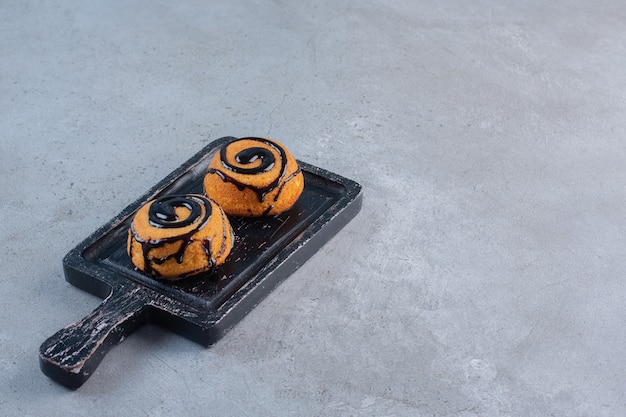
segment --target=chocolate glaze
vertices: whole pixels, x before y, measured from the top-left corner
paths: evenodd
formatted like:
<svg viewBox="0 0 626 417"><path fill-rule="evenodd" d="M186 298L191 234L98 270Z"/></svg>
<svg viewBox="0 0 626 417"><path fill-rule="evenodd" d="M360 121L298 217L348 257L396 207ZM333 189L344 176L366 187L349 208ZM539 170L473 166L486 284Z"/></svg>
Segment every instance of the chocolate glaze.
<svg viewBox="0 0 626 417"><path fill-rule="evenodd" d="M152 226L160 228L180 228L185 227L195 222L201 216L202 210L199 201L184 195L174 195L162 197L152 203L149 209L149 221ZM180 207L186 207L190 212L187 217L183 219L179 219L175 210ZM209 203L206 207L206 216L211 216L211 207Z"/></svg>
<svg viewBox="0 0 626 417"><path fill-rule="evenodd" d="M264 202L265 195L279 186L281 187L274 200L276 202L281 191L287 181L300 172L300 168L286 180L281 184L282 179L285 175L287 167L287 156L285 150L280 146L270 139L253 137L247 137L236 139L222 146L220 153L220 158L224 170L213 168L208 168L208 173L213 173L219 176L223 181L232 183L241 191L248 188L254 191L257 195L259 202ZM238 166L229 161L227 157L227 148L232 144L242 140L255 141L268 146L277 151L280 156L280 160L276 161L274 154L266 148L260 147L250 147L238 152L235 156L235 161L240 164L250 164L261 158L261 163L255 167L249 168ZM232 172L239 174L254 175L265 173L275 168L276 162L280 164L278 168L278 174L267 184L263 186L254 186L237 180L227 173Z"/></svg>
<svg viewBox="0 0 626 417"><path fill-rule="evenodd" d="M141 239L136 232L131 222L130 232L135 240L141 244L144 263L144 271L155 276L161 275L152 266L165 263L168 259L175 258L180 265L183 261L186 249L193 240L193 236L206 225L212 213L210 201L203 196L195 195L174 195L161 197L152 203L149 210L149 222L151 226L158 228L183 228L195 223L196 227L184 233L160 239ZM174 244L180 241L180 246L175 252L160 258L149 258L150 250L169 244ZM211 255L211 239L205 239L202 244L208 259L209 268L215 265L215 260ZM175 207L186 207L191 211L185 219L178 219L175 213ZM129 255L132 259L132 245L129 245ZM180 275L185 276L190 274Z"/></svg>
<svg viewBox="0 0 626 417"><path fill-rule="evenodd" d="M259 166L251 168L246 168L229 164L226 157L225 146L221 151L221 158L228 168L237 173L250 174L256 174L262 172L266 172L274 168L275 160L274 154L265 148L259 147L253 147L245 149L236 154L235 158L236 162L246 165L253 163L258 159L262 159Z"/></svg>
<svg viewBox="0 0 626 417"><path fill-rule="evenodd" d="M234 233L226 215L221 209L220 211L222 219L222 243L218 252L215 258L220 258L228 248L227 242L228 234L230 234L230 241L233 242L235 238Z"/></svg>

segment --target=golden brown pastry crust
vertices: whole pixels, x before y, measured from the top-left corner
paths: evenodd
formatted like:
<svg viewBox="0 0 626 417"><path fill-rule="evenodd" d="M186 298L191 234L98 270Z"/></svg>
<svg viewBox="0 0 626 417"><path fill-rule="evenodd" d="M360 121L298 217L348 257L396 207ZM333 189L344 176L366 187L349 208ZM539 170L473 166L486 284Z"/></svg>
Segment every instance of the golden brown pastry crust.
<svg viewBox="0 0 626 417"><path fill-rule="evenodd" d="M226 144L215 154L210 163L204 181L205 193L217 202L228 215L241 216L252 216L275 215L285 211L293 206L303 191L304 185L304 178L296 160L282 144L269 138L246 137L234 140Z"/></svg>
<svg viewBox="0 0 626 417"><path fill-rule="evenodd" d="M127 252L136 267L154 276L169 279L180 278L206 271L214 266L222 264L232 249L234 236L231 226L225 214L218 204L203 195L183 195L165 196L147 203L138 209L133 219L128 233Z"/></svg>

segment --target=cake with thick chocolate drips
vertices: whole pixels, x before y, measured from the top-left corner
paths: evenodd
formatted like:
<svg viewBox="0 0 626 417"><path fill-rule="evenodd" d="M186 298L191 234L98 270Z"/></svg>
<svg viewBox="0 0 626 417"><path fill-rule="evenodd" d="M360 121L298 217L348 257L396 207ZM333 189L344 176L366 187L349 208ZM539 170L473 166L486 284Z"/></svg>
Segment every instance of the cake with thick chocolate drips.
<svg viewBox="0 0 626 417"><path fill-rule="evenodd" d="M231 251L234 237L228 218L218 204L203 195L191 194L165 196L148 202L138 209L133 219L128 233L127 252L133 263L137 268L153 276L168 279L181 278L203 272L223 263Z"/></svg>
<svg viewBox="0 0 626 417"><path fill-rule="evenodd" d="M304 189L304 178L296 160L284 146L277 141L268 138L247 137L232 140L221 147L211 160L204 181L205 194L217 202L228 215L253 217L279 214L291 208L298 199Z"/></svg>

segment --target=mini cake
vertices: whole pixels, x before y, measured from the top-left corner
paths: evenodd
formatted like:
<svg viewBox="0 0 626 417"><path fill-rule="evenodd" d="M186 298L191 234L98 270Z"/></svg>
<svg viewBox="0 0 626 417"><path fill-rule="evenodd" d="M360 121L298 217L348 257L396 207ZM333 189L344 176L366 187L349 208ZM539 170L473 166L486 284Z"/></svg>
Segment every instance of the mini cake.
<svg viewBox="0 0 626 417"><path fill-rule="evenodd" d="M228 215L239 216L254 216L275 215L285 211L294 205L304 189L304 177L294 157L277 141L267 138L247 137L233 140L221 147L211 160L204 181L205 192L220 205Z"/></svg>
<svg viewBox="0 0 626 417"><path fill-rule="evenodd" d="M223 263L232 248L234 237L231 226L223 210L213 201L205 196L192 194L166 196L150 201L139 208L132 221L128 234L127 251L134 265L139 269L154 276L167 279L180 278L203 272Z"/></svg>

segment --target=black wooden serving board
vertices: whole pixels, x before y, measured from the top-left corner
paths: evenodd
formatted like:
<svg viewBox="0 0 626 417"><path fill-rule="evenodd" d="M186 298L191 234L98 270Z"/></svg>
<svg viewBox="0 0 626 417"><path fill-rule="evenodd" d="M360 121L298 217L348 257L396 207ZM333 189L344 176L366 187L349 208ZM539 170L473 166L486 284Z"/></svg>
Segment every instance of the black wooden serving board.
<svg viewBox="0 0 626 417"><path fill-rule="evenodd" d="M255 218L230 217L236 238L230 255L225 264L209 272L176 281L158 280L134 268L126 252L127 231L135 211L148 201L163 195L202 193L204 176L210 160L219 147L233 138L225 137L211 143L68 253L63 261L66 280L75 286L106 299L95 310L78 322L60 330L41 345L39 352L41 369L47 376L72 389L80 387L93 373L109 349L144 323L156 323L206 346L215 342L240 320L284 279L297 269L360 211L362 197L360 184L298 160L305 177L305 188L297 203L289 210L279 215Z"/></svg>

